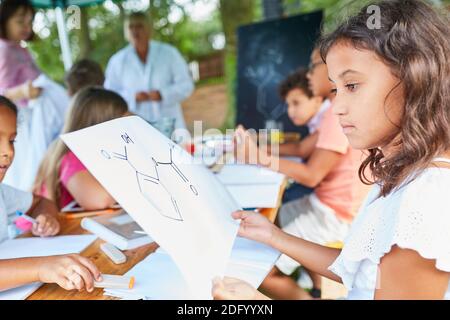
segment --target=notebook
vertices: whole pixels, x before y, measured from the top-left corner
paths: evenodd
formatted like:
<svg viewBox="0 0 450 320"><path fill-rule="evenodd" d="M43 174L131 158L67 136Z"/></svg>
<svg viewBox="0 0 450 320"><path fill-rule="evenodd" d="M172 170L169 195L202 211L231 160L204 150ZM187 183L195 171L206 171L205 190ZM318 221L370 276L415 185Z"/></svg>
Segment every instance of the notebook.
<svg viewBox="0 0 450 320"><path fill-rule="evenodd" d="M143 230L125 211L121 210L118 214L91 218L83 218L81 221L81 227L93 233L103 240L112 244L122 250L127 250L136 248L149 243L154 242L152 238L145 234Z"/></svg>

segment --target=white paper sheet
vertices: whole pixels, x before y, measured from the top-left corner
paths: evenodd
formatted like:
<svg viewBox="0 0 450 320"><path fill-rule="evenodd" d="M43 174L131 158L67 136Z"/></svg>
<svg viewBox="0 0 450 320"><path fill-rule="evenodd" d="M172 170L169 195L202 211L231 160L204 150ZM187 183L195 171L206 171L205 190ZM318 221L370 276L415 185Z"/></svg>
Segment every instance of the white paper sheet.
<svg viewBox="0 0 450 320"><path fill-rule="evenodd" d="M223 184L228 185L246 185L269 184L276 184L280 185L285 177L284 175L259 166L252 165L238 164L226 164L216 176Z"/></svg>
<svg viewBox="0 0 450 320"><path fill-rule="evenodd" d="M227 189L240 206L244 208L273 208L277 207L280 190L280 184L262 184L260 185L226 185Z"/></svg>
<svg viewBox="0 0 450 320"><path fill-rule="evenodd" d="M11 289L4 291L0 291L0 300L24 300L40 287L43 284L39 282L35 282L35 283L30 284Z"/></svg>
<svg viewBox="0 0 450 320"><path fill-rule="evenodd" d="M26 257L48 256L72 253L79 253L98 237L94 235L69 235L67 236L60 236L45 238L41 238L35 237L6 240L0 244L0 259L10 259Z"/></svg>
<svg viewBox="0 0 450 320"><path fill-rule="evenodd" d="M62 136L63 140L89 170L117 201L150 236L169 253L178 266L190 288L193 298L210 299L211 280L216 276L224 274L239 222L231 219L231 213L240 208L221 183L201 164L196 164L188 153L168 139L142 119L136 116L132 116L114 120Z"/></svg>
<svg viewBox="0 0 450 320"><path fill-rule="evenodd" d="M45 256L65 254L75 253L79 253L82 251L96 239L96 236L90 235L76 235L72 236L60 236L49 238L39 238L35 237L31 238L15 239L5 241L0 244L0 259L9 259L26 257ZM11 289L3 291L0 291L0 300L24 300L43 284L39 282L34 283Z"/></svg>
<svg viewBox="0 0 450 320"><path fill-rule="evenodd" d="M134 276L136 279L135 286L132 290L106 289L103 294L129 300L140 299L166 299L173 300L190 299L189 292L181 274L171 258L164 250L159 249L149 256L125 274L128 276ZM225 275L231 277L242 279L250 284L257 289L273 266L280 254L277 250L257 242L239 237L237 237L234 245L230 260L227 265Z"/></svg>

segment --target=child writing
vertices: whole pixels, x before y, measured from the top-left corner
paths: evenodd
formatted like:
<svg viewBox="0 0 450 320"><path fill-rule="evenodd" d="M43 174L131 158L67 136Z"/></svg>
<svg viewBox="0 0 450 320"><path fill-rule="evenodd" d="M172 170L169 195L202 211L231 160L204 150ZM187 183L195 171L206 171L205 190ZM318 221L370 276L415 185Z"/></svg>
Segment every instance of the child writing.
<svg viewBox="0 0 450 320"><path fill-rule="evenodd" d="M86 210L96 210L110 207L116 203L112 197L61 140L57 140L49 149L39 169L35 184L35 190L42 195L56 202L61 209L75 200L77 204ZM73 99L63 131L65 134L127 115L128 111L126 102L117 93L98 87L88 87L78 92Z"/></svg>
<svg viewBox="0 0 450 320"><path fill-rule="evenodd" d="M361 180L374 185L351 228L342 250L325 247L285 233L259 215L247 212L233 212L233 218L242 219L239 235L270 244L311 270L345 285L349 291L348 299L449 299L450 260L449 241L450 218L448 204L450 185L450 61L450 24L447 17L439 15L431 6L420 0L390 0L376 3L382 13L380 17L380 28L368 28L369 11L367 7L323 39L321 50L322 56L327 65L334 92L333 110L352 146L362 150L369 150L369 155L359 169ZM264 296L245 283L235 279L215 280L213 295L217 298L264 298ZM365 168L371 168L369 176Z"/></svg>
<svg viewBox="0 0 450 320"><path fill-rule="evenodd" d="M361 151L351 148L347 139L340 127L338 117L332 113L330 106L331 91L332 87L328 79L327 67L321 59L318 47L312 52L310 67L308 74L309 86L314 96L325 99L325 110L317 122L315 132L298 145L297 154L307 160L302 163L280 158L274 154L267 154L262 148L258 148L249 133L238 129L235 136L245 143L239 144L236 152L238 160L247 161L247 155L257 154L256 158L259 164L282 173L303 185L314 189L312 193L306 195L282 205L278 217L279 224L285 232L322 245L339 241L343 241L348 232L350 224L370 188L360 181L358 175L358 169L364 157ZM311 294L300 288L291 276L299 266L298 262L283 254L260 287L271 297L279 299L308 299L321 296L321 279L319 275L309 272L313 286Z"/></svg>
<svg viewBox="0 0 450 320"><path fill-rule="evenodd" d="M85 258L77 255L27 258L0 260L0 290L3 290L38 281L48 283L55 283L68 290L75 289L92 291L94 278L101 282L100 273L92 262ZM16 211L21 211L35 218L37 222L32 229L33 234L39 236L51 236L57 234L60 228L57 218L58 211L55 205L49 200L13 188L0 183L0 237L0 242L8 238L8 221L14 216ZM9 100L0 95L0 182L3 180L4 176L14 157L14 141L16 136L17 114L17 107Z"/></svg>

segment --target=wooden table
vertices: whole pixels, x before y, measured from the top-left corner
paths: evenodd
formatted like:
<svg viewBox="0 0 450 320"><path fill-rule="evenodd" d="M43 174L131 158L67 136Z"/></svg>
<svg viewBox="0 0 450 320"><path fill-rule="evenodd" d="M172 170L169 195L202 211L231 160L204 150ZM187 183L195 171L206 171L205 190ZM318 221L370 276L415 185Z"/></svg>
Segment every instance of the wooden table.
<svg viewBox="0 0 450 320"><path fill-rule="evenodd" d="M120 275L124 274L158 248L157 244L153 243L131 250L123 251L127 257L127 262L116 266L100 249L100 244L105 241L97 239L81 253L81 255L90 258L97 266L102 273ZM55 284L44 284L36 291L28 297L28 300L115 300L116 298L103 295L103 289L99 288L90 293L86 291L80 292L76 290L68 291L61 288ZM87 234L90 233L80 227L80 223L81 219L66 219L61 215L60 221L61 223L61 230L60 235L66 235ZM273 221L275 220L279 207L273 208L262 209L259 211ZM280 206L282 197L286 186L286 182L281 185L278 204Z"/></svg>
<svg viewBox="0 0 450 320"><path fill-rule="evenodd" d="M153 243L131 250L123 251L127 257L127 262L116 266L100 249L100 244L105 241L97 239L80 254L89 258L97 265L101 273L123 275L135 265L157 249L158 245ZM86 291L80 292L76 290L68 291L63 289L55 284L45 284L27 298L30 300L112 300L116 298L103 295L103 289L97 288L91 293ZM61 217L61 235L89 234L89 233L80 227L80 219L75 219L69 220Z"/></svg>

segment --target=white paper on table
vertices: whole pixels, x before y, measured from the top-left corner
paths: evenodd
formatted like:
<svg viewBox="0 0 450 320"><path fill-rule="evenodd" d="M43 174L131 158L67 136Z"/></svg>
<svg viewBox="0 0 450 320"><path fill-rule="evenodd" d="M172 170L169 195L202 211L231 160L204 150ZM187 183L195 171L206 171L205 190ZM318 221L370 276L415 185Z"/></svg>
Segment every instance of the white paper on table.
<svg viewBox="0 0 450 320"><path fill-rule="evenodd" d="M156 252L151 254L145 259L130 270L126 275L135 277L135 284L133 288L129 290L115 289L104 289L105 294L114 296L126 299L138 297L142 299L155 299L166 300L164 299L174 300L191 299L187 285L182 275L176 265L168 254L164 252Z"/></svg>
<svg viewBox="0 0 450 320"><path fill-rule="evenodd" d="M96 239L96 236L90 235L75 235L73 236L60 236L49 238L26 238L6 240L0 244L0 259L9 259L27 257L45 256L78 253L82 251ZM0 291L0 300L24 300L43 284L39 282L37 282L7 290Z"/></svg>
<svg viewBox="0 0 450 320"><path fill-rule="evenodd" d="M63 135L62 139L88 169L116 200L151 237L170 254L182 273L192 292L192 297L203 299L211 298L211 287L213 278L224 274L239 223L231 218L231 212L241 209L225 188L203 164L196 164L188 153L163 135L144 120L136 116L131 116L110 121L75 132Z"/></svg>
<svg viewBox="0 0 450 320"><path fill-rule="evenodd" d="M136 280L134 288L130 290L110 289L105 289L104 294L129 300L133 299L168 299L173 300L190 299L186 284L180 272L168 254L159 247L157 251L149 256L126 273L126 276L134 276ZM243 280L251 284L254 288L258 288L273 266L280 255L278 251L266 245L239 237L236 237L231 256L226 268L225 275Z"/></svg>
<svg viewBox="0 0 450 320"><path fill-rule="evenodd" d="M224 165L220 172L216 175L220 182L226 185L244 185L267 184L276 184L280 185L285 177L286 176L282 174L259 166L254 165L240 164L228 164Z"/></svg>
<svg viewBox="0 0 450 320"><path fill-rule="evenodd" d="M43 284L39 282L35 282L30 284L11 289L3 291L0 291L0 300L24 300L40 287Z"/></svg>
<svg viewBox="0 0 450 320"><path fill-rule="evenodd" d="M49 256L73 253L79 253L94 241L98 237L94 235L69 235L67 236L60 236L44 238L32 237L6 240L0 244L0 259L10 259L26 257Z"/></svg>
<svg viewBox="0 0 450 320"><path fill-rule="evenodd" d="M278 202L280 190L280 184L261 184L259 185L224 185L240 206L244 208L275 208L278 206Z"/></svg>

